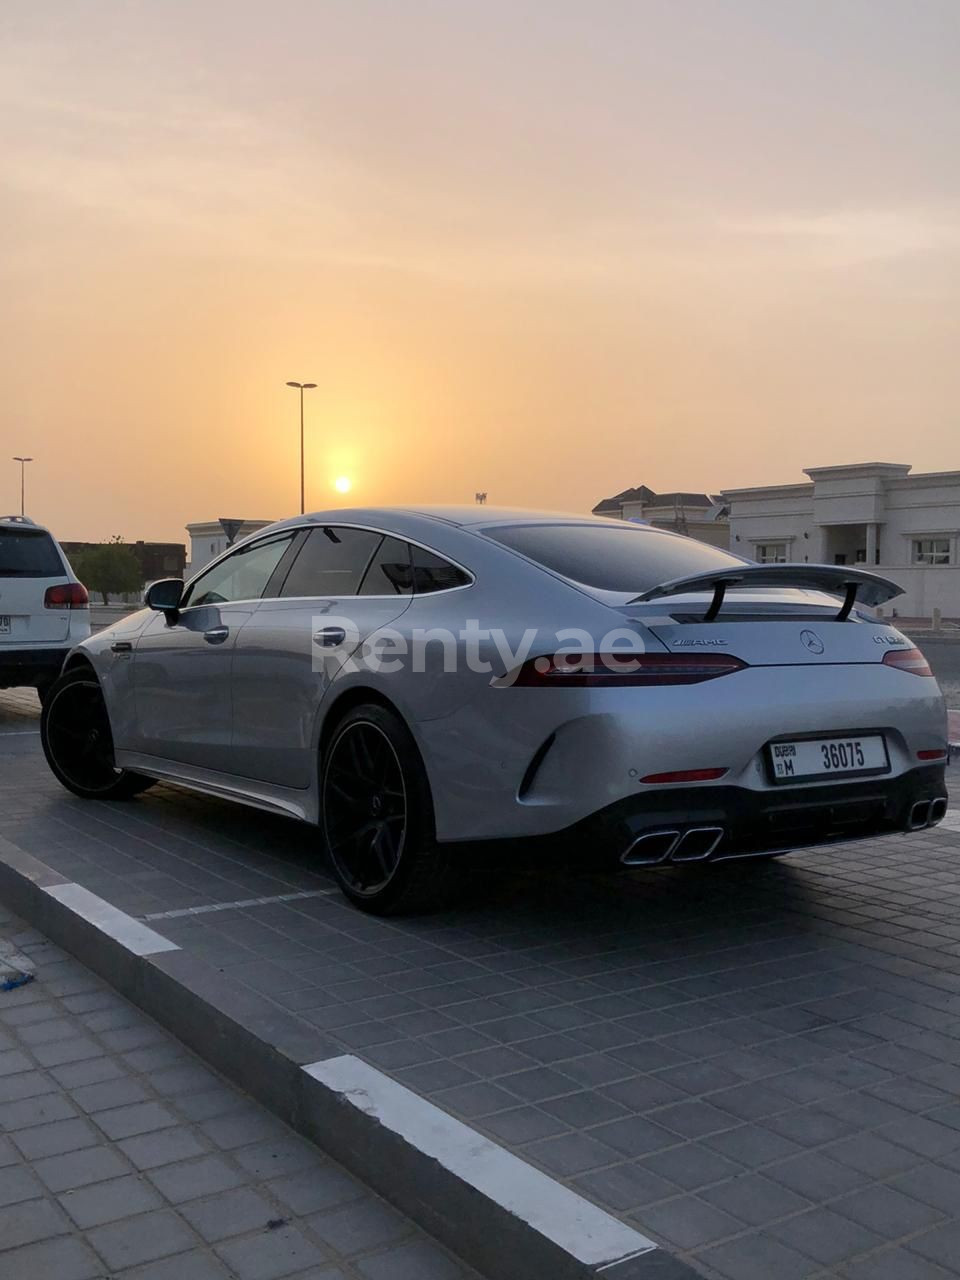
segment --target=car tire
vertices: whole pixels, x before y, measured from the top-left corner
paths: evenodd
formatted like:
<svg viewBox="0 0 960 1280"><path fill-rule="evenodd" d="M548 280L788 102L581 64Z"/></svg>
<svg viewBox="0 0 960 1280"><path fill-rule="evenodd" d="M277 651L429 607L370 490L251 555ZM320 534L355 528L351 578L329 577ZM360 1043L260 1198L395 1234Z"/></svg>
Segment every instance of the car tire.
<svg viewBox="0 0 960 1280"><path fill-rule="evenodd" d="M66 672L50 685L42 701L41 724L41 743L49 767L64 787L80 798L102 800L129 800L154 784L153 780L136 773L116 767L109 717L99 682L91 669L82 666Z"/></svg>
<svg viewBox="0 0 960 1280"><path fill-rule="evenodd" d="M36 691L42 708L45 704L56 682L56 678L52 679L46 679L36 685Z"/></svg>
<svg viewBox="0 0 960 1280"><path fill-rule="evenodd" d="M320 765L320 826L327 855L341 891L357 908L374 915L393 915L431 910L449 900L454 884L449 857L436 845L432 803L426 772L414 738L399 716L381 704L356 705L339 720L326 742Z"/></svg>

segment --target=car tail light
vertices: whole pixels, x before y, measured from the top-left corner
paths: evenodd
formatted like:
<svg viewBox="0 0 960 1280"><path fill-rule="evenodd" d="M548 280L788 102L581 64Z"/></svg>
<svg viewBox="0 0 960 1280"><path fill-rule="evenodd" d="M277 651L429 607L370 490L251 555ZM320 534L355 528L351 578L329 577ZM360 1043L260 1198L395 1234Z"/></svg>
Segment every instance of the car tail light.
<svg viewBox="0 0 960 1280"><path fill-rule="evenodd" d="M730 655L706 654L691 655L635 653L569 654L540 657L526 661L511 680L509 675L498 682L521 687L611 687L679 685L700 683L744 669L748 664Z"/></svg>
<svg viewBox="0 0 960 1280"><path fill-rule="evenodd" d="M925 657L917 647L905 649L890 650L885 653L883 660L884 665L892 666L919 676L933 677L933 673Z"/></svg>
<svg viewBox="0 0 960 1280"><path fill-rule="evenodd" d="M50 609L76 609L87 608L89 604L89 597L86 589L81 583L69 583L52 587L46 590L44 598L44 607Z"/></svg>
<svg viewBox="0 0 960 1280"><path fill-rule="evenodd" d="M947 749L926 749L926 750L917 750L916 755L919 760L938 760L946 758L947 754Z"/></svg>

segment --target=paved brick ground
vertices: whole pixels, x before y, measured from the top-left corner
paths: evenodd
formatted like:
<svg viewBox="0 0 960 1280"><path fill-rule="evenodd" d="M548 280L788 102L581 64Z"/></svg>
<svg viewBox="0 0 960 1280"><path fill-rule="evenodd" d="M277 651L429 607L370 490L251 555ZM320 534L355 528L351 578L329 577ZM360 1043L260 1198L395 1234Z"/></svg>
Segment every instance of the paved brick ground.
<svg viewBox="0 0 960 1280"><path fill-rule="evenodd" d="M5 1280L277 1280L288 1277L308 1280L479 1280L388 1205L212 1071L89 972L0 908L0 940L15 941L38 965L38 979L24 989L0 994L0 1275Z"/></svg>
<svg viewBox="0 0 960 1280"><path fill-rule="evenodd" d="M871 1280L931 1280L960 1274L960 831L944 830L793 857L764 867L651 872L628 878L512 877L495 896L450 914L390 923L363 918L332 893L310 829L162 787L128 806L82 805L56 788L29 737L5 738L0 708L0 833L135 915L167 915L153 926L306 1019L324 1033L655 1236L713 1277L741 1280L801 1280L807 1276Z"/></svg>

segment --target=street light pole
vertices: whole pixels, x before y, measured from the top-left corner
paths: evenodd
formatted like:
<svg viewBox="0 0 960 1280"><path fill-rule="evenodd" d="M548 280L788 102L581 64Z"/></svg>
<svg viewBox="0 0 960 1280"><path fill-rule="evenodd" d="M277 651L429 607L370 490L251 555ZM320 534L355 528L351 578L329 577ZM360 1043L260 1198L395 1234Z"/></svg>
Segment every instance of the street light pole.
<svg viewBox="0 0 960 1280"><path fill-rule="evenodd" d="M30 457L18 457L12 459L20 464L21 470L21 517L25 516L25 465L34 459Z"/></svg>
<svg viewBox="0 0 960 1280"><path fill-rule="evenodd" d="M299 389L300 409L300 514L304 514L305 510L304 450L304 405L303 392L308 389L315 389L317 384L288 381L285 385Z"/></svg>

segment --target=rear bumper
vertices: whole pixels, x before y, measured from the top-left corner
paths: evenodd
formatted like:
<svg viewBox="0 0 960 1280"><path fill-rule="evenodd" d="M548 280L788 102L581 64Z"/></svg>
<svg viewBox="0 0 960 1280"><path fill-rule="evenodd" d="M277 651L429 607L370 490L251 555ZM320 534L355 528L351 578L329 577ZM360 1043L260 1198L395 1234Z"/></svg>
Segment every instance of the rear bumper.
<svg viewBox="0 0 960 1280"><path fill-rule="evenodd" d="M449 842L548 835L563 831L613 805L659 804L678 791L642 782L648 774L723 767L726 775L709 789L711 795L747 791L747 801L779 808L789 802L782 792L799 795L799 787L772 787L767 772L766 744L783 738L878 733L885 737L891 771L880 784L886 789L918 764L918 752L946 747L946 713L937 682L875 662L798 668L754 667L703 684L627 689L489 689L483 699L449 716L418 723L415 730L431 783L438 839Z"/></svg>
<svg viewBox="0 0 960 1280"><path fill-rule="evenodd" d="M36 685L56 678L70 649L70 645L53 648L0 649L0 688L5 688Z"/></svg>
<svg viewBox="0 0 960 1280"><path fill-rule="evenodd" d="M591 851L591 861L598 851L602 860L614 859L635 866L691 861L717 861L819 846L923 828L940 820L947 805L943 764L908 770L905 774L820 786L802 786L759 791L733 786L687 787L649 792L616 803L575 825L567 831L572 850Z"/></svg>

